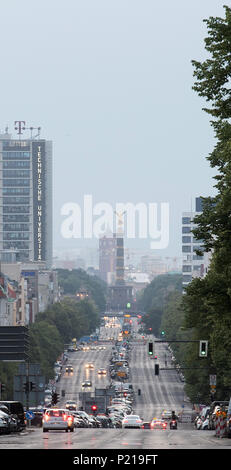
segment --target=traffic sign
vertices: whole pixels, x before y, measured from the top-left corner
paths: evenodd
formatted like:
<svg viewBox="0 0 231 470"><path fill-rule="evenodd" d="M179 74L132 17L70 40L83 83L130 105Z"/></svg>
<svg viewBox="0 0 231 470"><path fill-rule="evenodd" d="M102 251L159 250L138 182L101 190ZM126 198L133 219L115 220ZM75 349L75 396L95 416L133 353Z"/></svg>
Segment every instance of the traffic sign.
<svg viewBox="0 0 231 470"><path fill-rule="evenodd" d="M212 386L216 385L216 375L212 375L208 376L210 377L210 386L211 386L214 385Z"/></svg>
<svg viewBox="0 0 231 470"><path fill-rule="evenodd" d="M33 411L27 411L25 415L26 417L26 419L31 420L36 416L34 415Z"/></svg>

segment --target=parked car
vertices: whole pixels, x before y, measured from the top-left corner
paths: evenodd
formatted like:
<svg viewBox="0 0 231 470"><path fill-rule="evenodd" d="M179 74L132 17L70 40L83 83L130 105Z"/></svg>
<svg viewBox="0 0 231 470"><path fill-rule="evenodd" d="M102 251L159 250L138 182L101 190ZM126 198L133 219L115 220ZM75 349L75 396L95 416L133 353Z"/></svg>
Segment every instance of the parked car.
<svg viewBox="0 0 231 470"><path fill-rule="evenodd" d="M25 429L26 425L24 410L22 403L18 401L0 401L0 406L3 405L4 405L8 408L9 412L12 416L12 417L16 419L17 423L17 431L21 431L21 430Z"/></svg>
<svg viewBox="0 0 231 470"><path fill-rule="evenodd" d="M10 432L10 428L9 419L7 414L1 411L0 412L0 433L3 434L3 433L6 434Z"/></svg>
<svg viewBox="0 0 231 470"><path fill-rule="evenodd" d="M206 417L202 423L201 428L203 430L207 430L209 425L209 417L207 417L207 419Z"/></svg>

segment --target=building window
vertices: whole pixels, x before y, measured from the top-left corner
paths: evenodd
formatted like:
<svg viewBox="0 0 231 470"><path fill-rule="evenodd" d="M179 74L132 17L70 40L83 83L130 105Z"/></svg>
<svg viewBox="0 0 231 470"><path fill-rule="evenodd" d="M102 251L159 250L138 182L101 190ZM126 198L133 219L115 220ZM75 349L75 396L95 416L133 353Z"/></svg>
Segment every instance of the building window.
<svg viewBox="0 0 231 470"><path fill-rule="evenodd" d="M183 236L182 239L182 243L191 243L191 237L189 236Z"/></svg>
<svg viewBox="0 0 231 470"><path fill-rule="evenodd" d="M193 267L193 271L200 271L201 269L201 265L194 265Z"/></svg>
<svg viewBox="0 0 231 470"><path fill-rule="evenodd" d="M3 179L3 187L14 186L14 187L21 186L30 186L30 180L29 178L27 179Z"/></svg>
<svg viewBox="0 0 231 470"><path fill-rule="evenodd" d="M3 152L3 160L15 160L19 159L23 160L31 158L30 157L30 152L21 151L18 151L14 152Z"/></svg>
<svg viewBox="0 0 231 470"><path fill-rule="evenodd" d="M23 206L3 206L3 214L13 214L11 213L20 214L29 214L30 210L30 208L29 206L25 206L21 205ZM2 217L6 217L8 216L4 216ZM7 220L2 220L5 221Z"/></svg>
<svg viewBox="0 0 231 470"><path fill-rule="evenodd" d="M182 251L183 253L187 253L191 252L191 246L182 246Z"/></svg>
<svg viewBox="0 0 231 470"><path fill-rule="evenodd" d="M182 233L184 234L188 234L191 233L191 227L189 227L185 226L185 228L183 225L182 229Z"/></svg>
<svg viewBox="0 0 231 470"><path fill-rule="evenodd" d="M30 188L3 188L3 195L12 195L10 194L16 195L14 194L21 195L29 195L30 193Z"/></svg>
<svg viewBox="0 0 231 470"><path fill-rule="evenodd" d="M3 224L3 230L6 231L29 231L29 224L18 223L18 224L13 223L11 224Z"/></svg>
<svg viewBox="0 0 231 470"><path fill-rule="evenodd" d="M30 198L28 197L3 197L3 204L29 204L30 202Z"/></svg>
<svg viewBox="0 0 231 470"><path fill-rule="evenodd" d="M192 266L190 265L183 265L182 272L191 272L192 270Z"/></svg>
<svg viewBox="0 0 231 470"><path fill-rule="evenodd" d="M191 220L193 220L189 217L182 217L182 224L191 224Z"/></svg>
<svg viewBox="0 0 231 470"><path fill-rule="evenodd" d="M3 215L3 222L29 222L29 215L26 215L22 214L18 215L12 214L14 215Z"/></svg>
<svg viewBox="0 0 231 470"><path fill-rule="evenodd" d="M183 275L183 282L191 282L192 280L192 276L190 275Z"/></svg>
<svg viewBox="0 0 231 470"><path fill-rule="evenodd" d="M3 161L3 169L12 169L25 168L29 169L30 167L30 161Z"/></svg>
<svg viewBox="0 0 231 470"><path fill-rule="evenodd" d="M19 169L21 170L13 169L9 169L7 170L3 170L3 178L29 178L30 176L30 170L25 170Z"/></svg>

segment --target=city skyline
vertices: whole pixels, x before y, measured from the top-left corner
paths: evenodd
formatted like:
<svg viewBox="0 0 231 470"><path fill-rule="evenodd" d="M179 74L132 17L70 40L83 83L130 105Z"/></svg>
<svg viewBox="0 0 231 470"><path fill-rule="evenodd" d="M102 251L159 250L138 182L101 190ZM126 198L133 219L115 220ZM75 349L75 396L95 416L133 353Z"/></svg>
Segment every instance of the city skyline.
<svg viewBox="0 0 231 470"><path fill-rule="evenodd" d="M32 126L41 126L41 137L54 141L54 186L53 195L54 223L54 249L73 249L77 246L97 246L97 240L88 241L71 239L67 240L61 236L61 226L64 218L61 214L62 205L71 202L82 205L84 194L91 194L96 204L103 201L113 207L117 201L147 204L169 202L170 218L169 246L162 251L164 256L179 256L181 251L181 213L190 208L192 200L198 195L206 196L214 193L212 177L214 173L206 160L214 141L208 117L202 110L204 103L193 91L193 68L190 60L204 58L205 18L223 15L223 5L218 1L195 2L187 5L181 0L161 4L148 0L145 5L135 1L125 3L121 0L114 2L101 1L100 8L97 3L70 0L68 9L59 1L42 2L33 9L27 0L23 0L19 4L5 3L2 7L2 20L1 40L8 46L3 49L4 71L2 86L4 93L2 97L0 127L12 127L14 120L24 120ZM126 246L146 249L149 240L126 240ZM19 56L15 46L15 37L19 37L22 45ZM21 74L15 74L15 66L21 70ZM42 25L43 35L39 34Z"/></svg>

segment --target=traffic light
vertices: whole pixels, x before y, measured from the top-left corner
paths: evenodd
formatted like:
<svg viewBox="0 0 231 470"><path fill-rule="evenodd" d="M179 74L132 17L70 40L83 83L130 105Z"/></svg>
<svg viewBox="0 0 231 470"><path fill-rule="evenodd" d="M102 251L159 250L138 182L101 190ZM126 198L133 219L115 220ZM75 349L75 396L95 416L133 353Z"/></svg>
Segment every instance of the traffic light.
<svg viewBox="0 0 231 470"><path fill-rule="evenodd" d="M153 356L154 349L153 344L153 342L149 342L148 345L148 354L151 356Z"/></svg>
<svg viewBox="0 0 231 470"><path fill-rule="evenodd" d="M29 381L26 381L23 385L23 389L25 393L29 393L30 389L30 385Z"/></svg>
<svg viewBox="0 0 231 470"><path fill-rule="evenodd" d="M30 382L29 385L29 390L31 391L35 391L36 389L36 384L32 382Z"/></svg>
<svg viewBox="0 0 231 470"><path fill-rule="evenodd" d="M91 407L91 409L94 415L96 415L97 410L98 408L96 404L93 404Z"/></svg>
<svg viewBox="0 0 231 470"><path fill-rule="evenodd" d="M56 404L57 403L59 399L59 395L55 392L53 392L52 395L52 405Z"/></svg>
<svg viewBox="0 0 231 470"><path fill-rule="evenodd" d="M206 340L200 340L199 347L199 357L207 357L208 353L208 341Z"/></svg>
<svg viewBox="0 0 231 470"><path fill-rule="evenodd" d="M159 364L155 364L155 375L159 375Z"/></svg>

